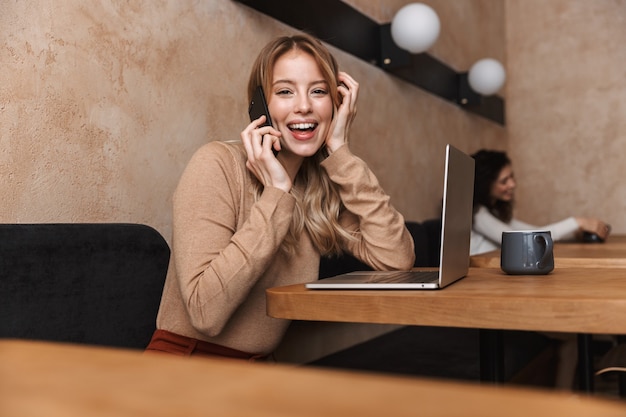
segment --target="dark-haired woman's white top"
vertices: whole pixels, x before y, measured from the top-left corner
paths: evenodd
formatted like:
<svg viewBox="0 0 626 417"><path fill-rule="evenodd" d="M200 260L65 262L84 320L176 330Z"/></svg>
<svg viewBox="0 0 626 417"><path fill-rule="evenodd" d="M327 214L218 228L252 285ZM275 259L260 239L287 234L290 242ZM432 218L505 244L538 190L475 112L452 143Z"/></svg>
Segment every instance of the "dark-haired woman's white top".
<svg viewBox="0 0 626 417"><path fill-rule="evenodd" d="M558 222L542 226L532 225L516 219L512 219L508 224L495 217L486 207L481 206L474 215L470 249L470 255L476 255L501 248L502 238L502 232L516 230L546 230L550 231L554 241L560 241L574 239L576 233L579 229L578 223L574 217L569 217Z"/></svg>

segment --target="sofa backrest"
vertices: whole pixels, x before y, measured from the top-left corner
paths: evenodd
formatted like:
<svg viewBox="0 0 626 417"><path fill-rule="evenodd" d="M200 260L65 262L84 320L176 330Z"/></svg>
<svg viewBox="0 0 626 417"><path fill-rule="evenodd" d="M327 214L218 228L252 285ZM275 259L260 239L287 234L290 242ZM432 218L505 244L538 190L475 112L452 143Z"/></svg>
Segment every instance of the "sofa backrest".
<svg viewBox="0 0 626 417"><path fill-rule="evenodd" d="M0 224L0 338L14 338L56 341L142 349L147 345L153 332L169 260L170 250L168 244L156 230L146 225L118 223L98 223L94 224Z"/></svg>
<svg viewBox="0 0 626 417"><path fill-rule="evenodd" d="M423 221L421 224L426 233L428 244L428 255L427 266L440 267L441 232L442 232L442 218L433 218Z"/></svg>
<svg viewBox="0 0 626 417"><path fill-rule="evenodd" d="M433 250L439 251L431 246L437 242L432 243L429 235L430 229L426 229L421 223L415 222L407 221L406 226L414 241L415 260L414 267L421 267L438 266L438 259L432 255ZM345 254L339 257L322 257L320 261L319 279L322 279L337 275L354 271L367 271L373 269L349 254Z"/></svg>

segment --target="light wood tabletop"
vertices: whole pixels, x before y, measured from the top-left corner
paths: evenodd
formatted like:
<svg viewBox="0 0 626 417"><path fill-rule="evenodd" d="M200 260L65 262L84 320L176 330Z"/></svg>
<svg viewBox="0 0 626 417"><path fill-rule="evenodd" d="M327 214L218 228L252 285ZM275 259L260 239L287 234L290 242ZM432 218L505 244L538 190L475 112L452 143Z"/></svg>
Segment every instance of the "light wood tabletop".
<svg viewBox="0 0 626 417"><path fill-rule="evenodd" d="M25 341L3 340L0 344L0 415L25 417L174 416L290 416L395 416L453 416L510 417L535 415L546 416L626 416L626 402L574 394L403 377L397 377L342 371L336 371L236 361L225 359L193 359L115 349Z"/></svg>
<svg viewBox="0 0 626 417"><path fill-rule="evenodd" d="M594 268L607 267L617 267L626 268L626 235L611 236L603 243L555 242L554 249L555 268L578 267L590 267ZM500 268L500 250L495 250L470 257L470 266L475 267Z"/></svg>
<svg viewBox="0 0 626 417"><path fill-rule="evenodd" d="M626 268L557 268L548 275L508 275L499 268L475 268L471 268L466 277L441 290L308 290L303 284L267 289L267 312L271 317L287 319L338 322L381 323L407 325L475 328L481 331L481 380L503 383L502 352L499 344L500 330L519 330L574 333L578 334L579 389L593 393L593 353L590 345L593 334L626 335Z"/></svg>
<svg viewBox="0 0 626 417"><path fill-rule="evenodd" d="M462 327L484 329L498 329L608 334L626 334L626 268L557 268L548 275L524 276L512 276L494 268L470 268L468 276L441 290L308 290L303 284L267 289L267 311L271 317L287 319L434 326Z"/></svg>

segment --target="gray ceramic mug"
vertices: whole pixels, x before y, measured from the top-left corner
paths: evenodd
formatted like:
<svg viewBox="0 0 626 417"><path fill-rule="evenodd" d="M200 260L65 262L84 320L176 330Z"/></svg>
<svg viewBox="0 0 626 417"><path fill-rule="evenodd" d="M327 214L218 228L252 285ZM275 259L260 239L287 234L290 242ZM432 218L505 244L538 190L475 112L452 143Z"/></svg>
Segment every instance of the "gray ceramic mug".
<svg viewBox="0 0 626 417"><path fill-rule="evenodd" d="M528 275L549 274L554 268L553 243L550 231L508 231L502 233L501 262L501 267L503 271L509 274L522 275Z"/></svg>

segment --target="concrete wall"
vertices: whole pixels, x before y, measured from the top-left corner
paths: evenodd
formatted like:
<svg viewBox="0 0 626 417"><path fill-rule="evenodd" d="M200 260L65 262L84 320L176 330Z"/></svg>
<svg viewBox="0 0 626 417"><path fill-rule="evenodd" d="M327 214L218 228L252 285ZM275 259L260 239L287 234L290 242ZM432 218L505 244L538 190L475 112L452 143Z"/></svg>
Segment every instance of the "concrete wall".
<svg viewBox="0 0 626 417"><path fill-rule="evenodd" d="M207 141L237 139L247 122L245 87L252 60L265 43L277 35L293 33L294 29L231 0L166 0L156 1L34 0L27 2L3 2L0 6L0 152L0 222L94 222L123 221L145 223L156 228L170 240L171 196L182 170L194 151ZM362 86L357 119L353 130L352 149L372 166L397 207L407 219L420 221L437 215L441 196L444 146L448 141L469 152L483 146L507 147L508 129L465 111L344 52L335 50L340 66L354 76ZM442 19L442 35L431 53L458 70L466 70L472 62L486 55L504 59L504 3L500 0L439 1L430 1ZM349 3L381 22L388 22L404 1L353 0Z"/></svg>
<svg viewBox="0 0 626 417"><path fill-rule="evenodd" d="M0 194L0 222L126 221L148 223L170 238L170 197L180 174L192 153L208 140L236 139L246 122L245 84L251 62L261 46L272 38L295 30L231 0L175 0L122 2L32 0L28 2L3 2L0 6ZM622 180L620 156L626 151L626 98L625 0L526 0L429 0L442 21L441 37L429 52L459 71L466 71L475 60L488 56L503 60L509 73L503 95L507 102L506 128L462 110L341 51L334 50L343 69L353 74L363 86L352 144L353 150L371 164L398 208L411 220L419 221L436 215L441 194L442 150L447 141L470 153L483 146L510 150L519 182L518 215L528 221L540 224L573 214L601 216L612 224L616 232L625 232L626 186ZM382 23L389 21L406 0L352 0L348 3Z"/></svg>
<svg viewBox="0 0 626 417"><path fill-rule="evenodd" d="M626 153L626 9L625 0L526 0L522 1L506 0L508 71L507 94L509 147L518 181L518 209L520 217L536 224L543 224L572 215L600 217L612 224L614 232L626 234L626 187L623 157Z"/></svg>

